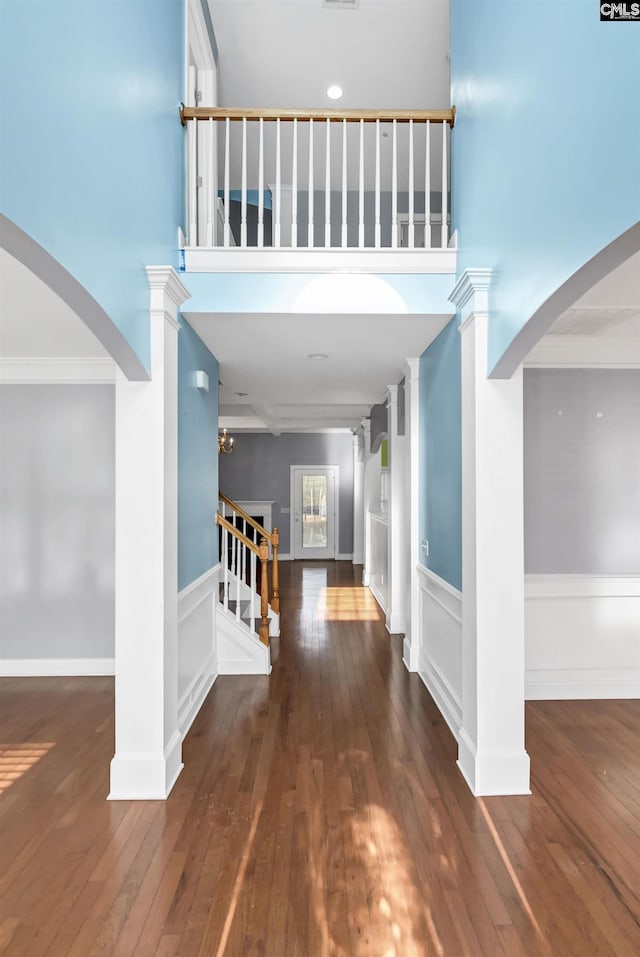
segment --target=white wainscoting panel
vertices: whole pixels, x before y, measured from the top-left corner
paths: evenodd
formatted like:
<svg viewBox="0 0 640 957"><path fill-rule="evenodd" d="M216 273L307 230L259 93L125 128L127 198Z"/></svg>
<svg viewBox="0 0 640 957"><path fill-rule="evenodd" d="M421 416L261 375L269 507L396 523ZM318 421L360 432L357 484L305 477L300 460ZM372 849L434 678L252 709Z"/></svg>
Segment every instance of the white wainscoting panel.
<svg viewBox="0 0 640 957"><path fill-rule="evenodd" d="M457 740L462 722L462 593L422 565L418 565L419 602L418 625L418 672L441 712Z"/></svg>
<svg viewBox="0 0 640 957"><path fill-rule="evenodd" d="M366 570L368 574L368 581L366 582L383 612L387 614L388 596L388 518L370 510L367 516L367 525L369 544L368 552L370 564Z"/></svg>
<svg viewBox="0 0 640 957"><path fill-rule="evenodd" d="M221 564L217 564L180 592L178 596L178 721L181 734L185 736L205 699L218 674L216 635L216 592Z"/></svg>
<svg viewBox="0 0 640 957"><path fill-rule="evenodd" d="M548 575L526 575L525 580L525 695L528 700L605 698L640 698L640 576Z"/></svg>

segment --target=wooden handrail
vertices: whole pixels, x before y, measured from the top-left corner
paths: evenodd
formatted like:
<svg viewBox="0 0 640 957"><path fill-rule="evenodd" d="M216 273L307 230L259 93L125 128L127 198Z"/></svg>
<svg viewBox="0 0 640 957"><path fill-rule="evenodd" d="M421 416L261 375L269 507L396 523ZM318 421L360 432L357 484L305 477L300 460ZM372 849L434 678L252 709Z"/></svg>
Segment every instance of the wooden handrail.
<svg viewBox="0 0 640 957"><path fill-rule="evenodd" d="M261 547L244 535L231 523L217 512L216 515L216 520L217 524L223 527L259 557L260 559L262 555Z"/></svg>
<svg viewBox="0 0 640 957"><path fill-rule="evenodd" d="M263 527L244 510L240 507L231 499L219 491L219 499L222 501L246 521L257 531L260 536L265 538L272 544L272 533L267 532Z"/></svg>
<svg viewBox="0 0 640 957"><path fill-rule="evenodd" d="M382 122L390 122L394 120L401 123L412 121L420 123L428 121L435 123L447 123L452 129L455 122L456 109L434 110L375 110L369 109L359 110L279 109L208 107L188 107L181 103L180 110L180 119L183 126L190 120L225 120L259 120L274 121L279 119L286 120L297 120L303 122L311 120L338 122L345 120L349 122L374 122L378 119Z"/></svg>

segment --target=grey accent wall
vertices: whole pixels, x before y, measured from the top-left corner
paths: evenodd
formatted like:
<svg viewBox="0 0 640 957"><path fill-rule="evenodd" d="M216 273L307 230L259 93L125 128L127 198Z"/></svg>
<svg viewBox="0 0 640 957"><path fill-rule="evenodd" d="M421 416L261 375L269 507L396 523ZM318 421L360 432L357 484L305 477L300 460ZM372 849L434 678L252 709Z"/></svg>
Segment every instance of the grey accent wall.
<svg viewBox="0 0 640 957"><path fill-rule="evenodd" d="M282 514L281 509L290 507L290 465L322 466L339 465L339 553L350 554L353 550L353 457L352 434L336 434L286 434L279 436L256 434L236 434L233 454L220 456L220 490L235 500L274 500L272 523L280 529L281 553L290 553L290 514Z"/></svg>
<svg viewBox="0 0 640 957"><path fill-rule="evenodd" d="M609 575L640 573L640 370L539 370L531 369L524 372L524 438L525 572L544 574L564 573Z"/></svg>
<svg viewBox="0 0 640 957"><path fill-rule="evenodd" d="M49 385L2 385L0 395L0 658L113 658L114 651L115 445L114 418L114 390L112 386Z"/></svg>

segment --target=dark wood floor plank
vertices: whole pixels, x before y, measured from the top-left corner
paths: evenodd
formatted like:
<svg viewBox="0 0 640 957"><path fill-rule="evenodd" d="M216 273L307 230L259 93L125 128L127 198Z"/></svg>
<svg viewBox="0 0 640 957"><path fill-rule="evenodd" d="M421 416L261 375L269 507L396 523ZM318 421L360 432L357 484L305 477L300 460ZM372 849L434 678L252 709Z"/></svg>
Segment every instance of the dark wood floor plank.
<svg viewBox="0 0 640 957"><path fill-rule="evenodd" d="M382 614L358 580L359 570L346 563L283 563L281 637L272 642L272 677L219 677L184 743L185 768L167 802L105 802L113 740L113 682L107 678L0 680L0 739L19 772L0 796L0 954L15 957L549 957L633 957L640 952L640 704L636 701L531 702L527 706L527 745L532 761L532 796L474 800L455 765L456 743L418 676L404 669L401 638L386 634ZM37 750L43 750L29 768L14 749Z"/></svg>

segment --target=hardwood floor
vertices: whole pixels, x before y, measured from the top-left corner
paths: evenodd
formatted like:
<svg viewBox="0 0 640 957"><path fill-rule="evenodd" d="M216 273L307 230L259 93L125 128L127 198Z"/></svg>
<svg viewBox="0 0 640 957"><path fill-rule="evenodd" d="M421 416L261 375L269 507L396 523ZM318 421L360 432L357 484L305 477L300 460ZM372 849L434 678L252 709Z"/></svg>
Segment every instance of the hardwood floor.
<svg viewBox="0 0 640 957"><path fill-rule="evenodd" d="M473 800L455 765L456 744L418 676L407 673L401 661L401 639L386 635L378 609L347 563L290 563L282 565L282 637L274 642L274 668L271 678L219 677L184 744L185 768L168 802L107 802L109 762L113 752L112 679L1 679L0 688L0 953L17 957L333 957L523 957L587 957L593 955L636 957L640 952L640 702L540 702L527 705L527 745L532 758L533 796Z"/></svg>

